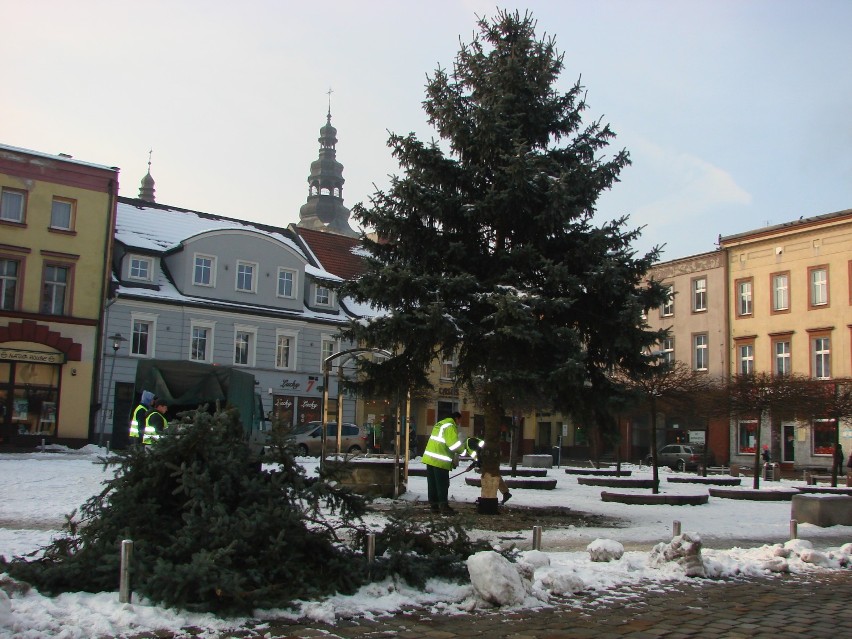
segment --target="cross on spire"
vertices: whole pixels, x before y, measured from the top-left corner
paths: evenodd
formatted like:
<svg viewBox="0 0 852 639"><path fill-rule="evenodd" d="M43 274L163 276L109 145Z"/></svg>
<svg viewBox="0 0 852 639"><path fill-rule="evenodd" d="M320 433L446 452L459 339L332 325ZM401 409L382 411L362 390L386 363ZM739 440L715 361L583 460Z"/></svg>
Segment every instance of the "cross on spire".
<svg viewBox="0 0 852 639"><path fill-rule="evenodd" d="M328 92L327 90L328 98L328 116L327 116L330 122L331 114L331 94L334 92L330 86Z"/></svg>

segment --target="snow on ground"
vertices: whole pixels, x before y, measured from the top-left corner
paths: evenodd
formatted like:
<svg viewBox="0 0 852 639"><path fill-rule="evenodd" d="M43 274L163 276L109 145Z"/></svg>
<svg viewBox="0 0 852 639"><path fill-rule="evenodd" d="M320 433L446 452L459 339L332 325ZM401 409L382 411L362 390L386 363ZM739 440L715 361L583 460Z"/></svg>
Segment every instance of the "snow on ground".
<svg viewBox="0 0 852 639"><path fill-rule="evenodd" d="M422 591L392 580L366 585L356 595L301 602L294 609L257 611L255 619L287 618L333 625L337 619L356 616L377 617L413 607L441 610L445 615L498 605L510 608L543 607L581 590L600 592L603 601L609 588L690 579L682 562L649 560L672 541L674 521L679 521L684 534L699 535L704 547L701 557L707 577L768 576L775 573L848 569L852 560L852 526L821 528L806 524L798 525L798 540L789 541L791 502L732 500L711 497L707 505L678 507L617 504L600 500L601 487L578 485L576 477L554 467L547 476L558 479L556 490L513 489L513 499L507 506L563 506L576 511L622 519L623 528L573 528L543 531L541 551L531 550L532 531L511 541L523 551L519 565L507 565L498 553L480 553L467 561L472 583L464 586L432 579ZM77 451L56 447L44 453L0 454L0 555L10 557L29 553L50 542L70 512L99 490L106 476L96 459L107 452L93 445ZM168 630L177 633L190 626L207 630L210 637L244 624L245 619L220 619L214 616L159 608L136 596L131 604L118 603L118 575L115 593L71 593L49 599L32 590L25 594L0 592L0 637L73 639ZM661 492L668 494L706 494L707 485L666 483L667 472L661 468ZM463 475L451 481L451 501L474 503L480 488L465 485ZM411 476L402 501L425 501L426 477ZM761 482L761 490L791 489L803 482ZM592 561L589 550L601 551L610 561ZM634 477L650 476L650 469L631 467ZM303 458L309 473L315 470L317 459ZM471 531L472 536L485 537L492 533ZM495 545L507 542L492 534ZM743 488L751 488L751 479L745 478Z"/></svg>

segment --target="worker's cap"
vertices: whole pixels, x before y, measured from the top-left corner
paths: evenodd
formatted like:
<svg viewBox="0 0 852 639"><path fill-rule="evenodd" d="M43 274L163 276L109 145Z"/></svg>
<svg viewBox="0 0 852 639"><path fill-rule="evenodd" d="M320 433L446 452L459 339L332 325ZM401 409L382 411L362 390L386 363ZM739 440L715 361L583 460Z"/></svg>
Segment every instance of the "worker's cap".
<svg viewBox="0 0 852 639"><path fill-rule="evenodd" d="M461 413L457 411L455 411L451 414L452 418L457 419L461 417Z"/></svg>

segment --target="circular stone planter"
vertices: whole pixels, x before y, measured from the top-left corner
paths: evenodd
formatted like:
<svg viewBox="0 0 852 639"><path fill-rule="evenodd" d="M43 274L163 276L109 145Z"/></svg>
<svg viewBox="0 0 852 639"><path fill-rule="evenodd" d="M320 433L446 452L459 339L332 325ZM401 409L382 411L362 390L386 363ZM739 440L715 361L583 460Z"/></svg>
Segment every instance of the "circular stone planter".
<svg viewBox="0 0 852 639"><path fill-rule="evenodd" d="M667 478L667 481L673 483L682 483L699 484L725 486L737 486L741 485L741 478L704 477L695 476L697 477L671 477Z"/></svg>
<svg viewBox="0 0 852 639"><path fill-rule="evenodd" d="M548 469L544 468L519 468L516 471L513 476L522 477L547 477ZM417 476L426 477L426 470L425 466L409 466L409 476ZM507 468L501 468L501 473L504 478L512 474L511 469ZM462 469L466 467L464 461L460 465ZM460 472L459 468L453 472Z"/></svg>
<svg viewBox="0 0 852 639"><path fill-rule="evenodd" d="M627 470L618 471L616 470L589 468L565 468L565 473L571 475L607 476L622 477L626 477L631 475L633 471Z"/></svg>
<svg viewBox="0 0 852 639"><path fill-rule="evenodd" d="M508 488L538 489L543 490L551 490L555 488L557 483L557 479L523 478L502 477ZM481 487L481 477L469 477L465 478L465 483L470 486Z"/></svg>
<svg viewBox="0 0 852 639"><path fill-rule="evenodd" d="M709 492L710 496L732 499L762 501L791 501L793 496L801 493L797 490L767 490L741 489L709 488Z"/></svg>
<svg viewBox="0 0 852 639"><path fill-rule="evenodd" d="M675 506L700 505L707 504L709 497L707 494L699 495L677 495L655 494L631 494L613 493L605 491L601 493L601 500L607 502L615 502L636 505L671 505Z"/></svg>
<svg viewBox="0 0 852 639"><path fill-rule="evenodd" d="M585 485L610 487L621 488L637 488L652 489L656 486L653 479L619 478L601 477L577 477L578 484Z"/></svg>

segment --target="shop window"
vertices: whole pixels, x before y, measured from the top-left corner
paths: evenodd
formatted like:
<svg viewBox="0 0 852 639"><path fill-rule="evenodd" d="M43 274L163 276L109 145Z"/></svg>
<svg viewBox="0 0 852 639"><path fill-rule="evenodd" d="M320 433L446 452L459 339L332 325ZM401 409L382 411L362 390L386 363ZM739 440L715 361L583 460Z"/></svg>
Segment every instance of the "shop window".
<svg viewBox="0 0 852 639"><path fill-rule="evenodd" d="M741 454L754 454L758 429L758 420L754 419L740 420L738 424L738 452Z"/></svg>
<svg viewBox="0 0 852 639"><path fill-rule="evenodd" d="M834 419L814 419L813 424L813 455L833 455L836 428Z"/></svg>
<svg viewBox="0 0 852 639"><path fill-rule="evenodd" d="M55 436L57 431L59 374L61 367L57 365L17 362L2 364L0 379L0 395L4 401L2 406L10 406L11 412L10 424L15 434L21 436Z"/></svg>

